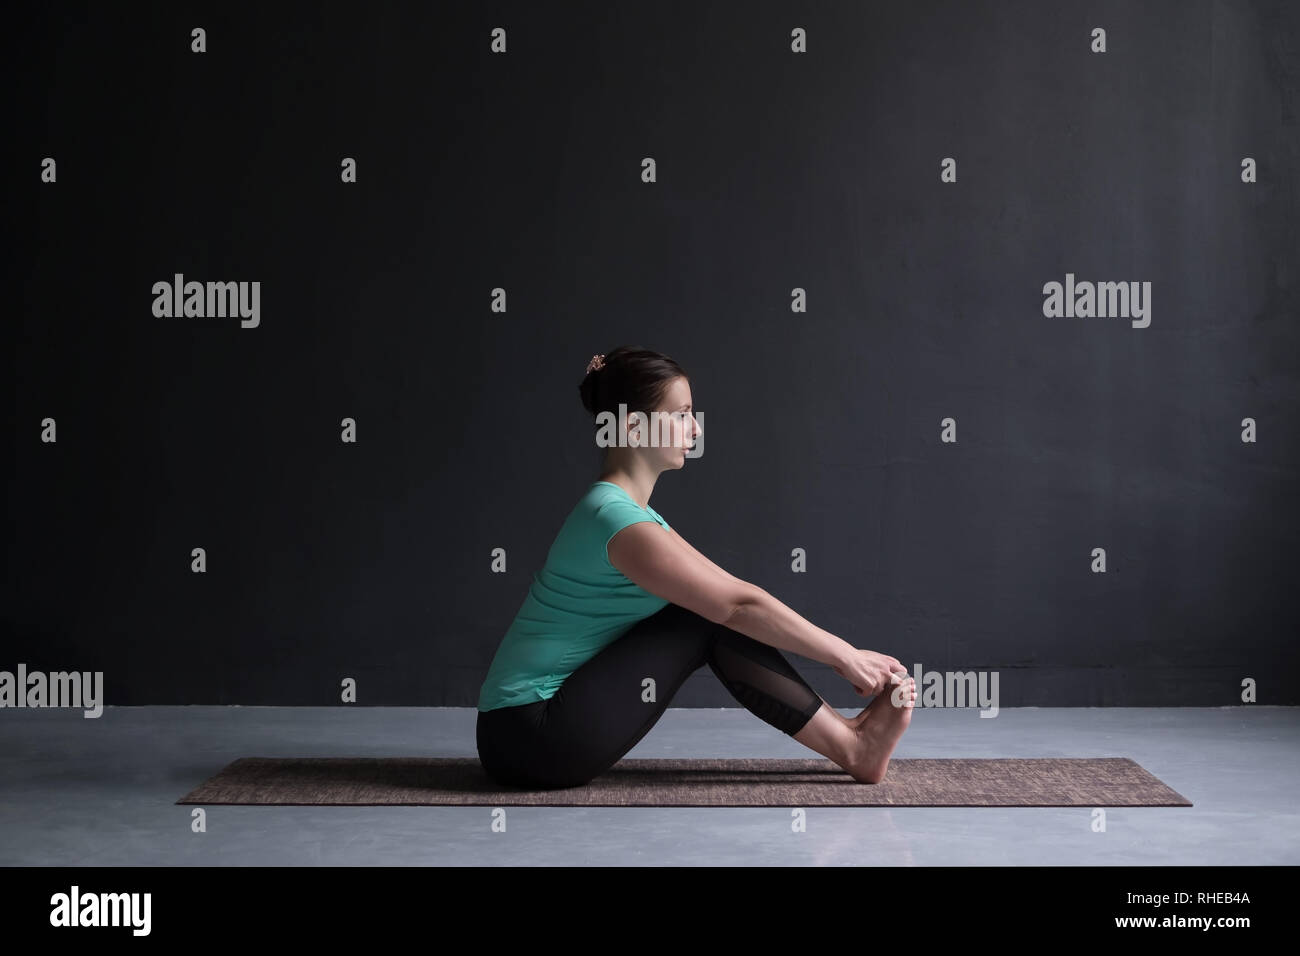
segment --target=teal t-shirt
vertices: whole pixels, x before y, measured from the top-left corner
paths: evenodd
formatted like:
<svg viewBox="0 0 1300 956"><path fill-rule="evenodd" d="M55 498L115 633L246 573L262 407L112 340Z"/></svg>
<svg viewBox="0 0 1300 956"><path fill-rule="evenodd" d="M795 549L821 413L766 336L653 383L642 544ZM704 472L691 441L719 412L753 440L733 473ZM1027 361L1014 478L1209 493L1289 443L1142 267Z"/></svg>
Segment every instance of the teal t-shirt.
<svg viewBox="0 0 1300 956"><path fill-rule="evenodd" d="M543 569L534 575L524 600L497 650L480 691L479 712L550 699L572 672L630 629L636 623L663 608L669 602L642 589L609 562L607 547L609 540L624 527L641 521L655 521L667 530L668 523L650 507L642 508L619 485L604 481L594 482L566 519L550 549Z"/></svg>

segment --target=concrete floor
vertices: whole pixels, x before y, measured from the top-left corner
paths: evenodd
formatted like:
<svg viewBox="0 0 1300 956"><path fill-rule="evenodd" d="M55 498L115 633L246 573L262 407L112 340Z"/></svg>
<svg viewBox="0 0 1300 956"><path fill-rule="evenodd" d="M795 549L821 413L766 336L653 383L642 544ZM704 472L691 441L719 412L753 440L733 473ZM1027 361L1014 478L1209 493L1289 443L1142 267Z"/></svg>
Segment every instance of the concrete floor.
<svg viewBox="0 0 1300 956"><path fill-rule="evenodd" d="M507 833L492 833L488 807L208 807L206 834L190 832L191 808L173 802L239 756L474 755L474 708L107 707L99 719L84 719L80 711L7 709L0 713L0 865L473 865L477 864L726 865L1220 865L1300 863L1299 760L1300 708L1246 706L1220 709L1005 709L990 720L971 710L918 709L896 757L1128 756L1193 802L1192 808L1108 808L1106 833L1091 830L1091 808L809 808L806 833L791 832L790 808L509 808ZM672 708L628 756L816 756L743 710Z"/></svg>

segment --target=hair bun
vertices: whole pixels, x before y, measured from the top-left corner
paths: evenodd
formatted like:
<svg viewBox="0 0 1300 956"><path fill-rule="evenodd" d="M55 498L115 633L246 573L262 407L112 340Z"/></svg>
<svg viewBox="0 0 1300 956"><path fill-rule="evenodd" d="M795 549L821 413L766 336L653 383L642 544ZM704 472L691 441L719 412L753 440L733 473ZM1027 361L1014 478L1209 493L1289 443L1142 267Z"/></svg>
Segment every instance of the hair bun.
<svg viewBox="0 0 1300 956"><path fill-rule="evenodd" d="M688 377L680 365L664 354L639 346L619 345L607 354L599 353L592 356L586 367L586 374L577 388L586 411L598 418L602 412L608 411L615 415L622 405L639 410L657 409L669 384L678 377ZM607 374L595 374L603 369Z"/></svg>

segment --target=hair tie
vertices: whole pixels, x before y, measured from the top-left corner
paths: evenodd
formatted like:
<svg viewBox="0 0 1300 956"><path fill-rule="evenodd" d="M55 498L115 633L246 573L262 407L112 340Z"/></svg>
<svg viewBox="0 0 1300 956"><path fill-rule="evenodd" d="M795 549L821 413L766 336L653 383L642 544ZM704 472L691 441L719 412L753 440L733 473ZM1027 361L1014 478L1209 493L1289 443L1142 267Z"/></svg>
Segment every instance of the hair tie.
<svg viewBox="0 0 1300 956"><path fill-rule="evenodd" d="M587 365L586 370L587 374L604 367L604 354L597 354L599 355L594 355Z"/></svg>

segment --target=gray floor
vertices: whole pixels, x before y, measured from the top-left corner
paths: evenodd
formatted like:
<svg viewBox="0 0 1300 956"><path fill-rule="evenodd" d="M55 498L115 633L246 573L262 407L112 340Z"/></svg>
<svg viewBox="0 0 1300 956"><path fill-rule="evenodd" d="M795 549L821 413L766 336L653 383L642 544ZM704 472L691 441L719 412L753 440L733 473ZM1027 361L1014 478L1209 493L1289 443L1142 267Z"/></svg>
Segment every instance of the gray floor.
<svg viewBox="0 0 1300 956"><path fill-rule="evenodd" d="M475 755L473 708L331 708L193 707L107 708L99 719L84 719L78 710L0 710L0 865L246 865L279 864L475 865L480 864L639 865L1300 864L1300 820L1296 805L1300 708L1245 706L1219 709L1012 709L982 720L976 710L918 710L896 757L1128 756L1196 804L1189 808L1108 808L1105 832L1093 832L1092 808L808 808L806 832L791 832L791 808L507 808L507 832L493 833L488 807L208 807L206 833L191 833L191 808L173 802L240 755ZM812 756L811 752L740 709L710 710L672 708L628 756Z"/></svg>

